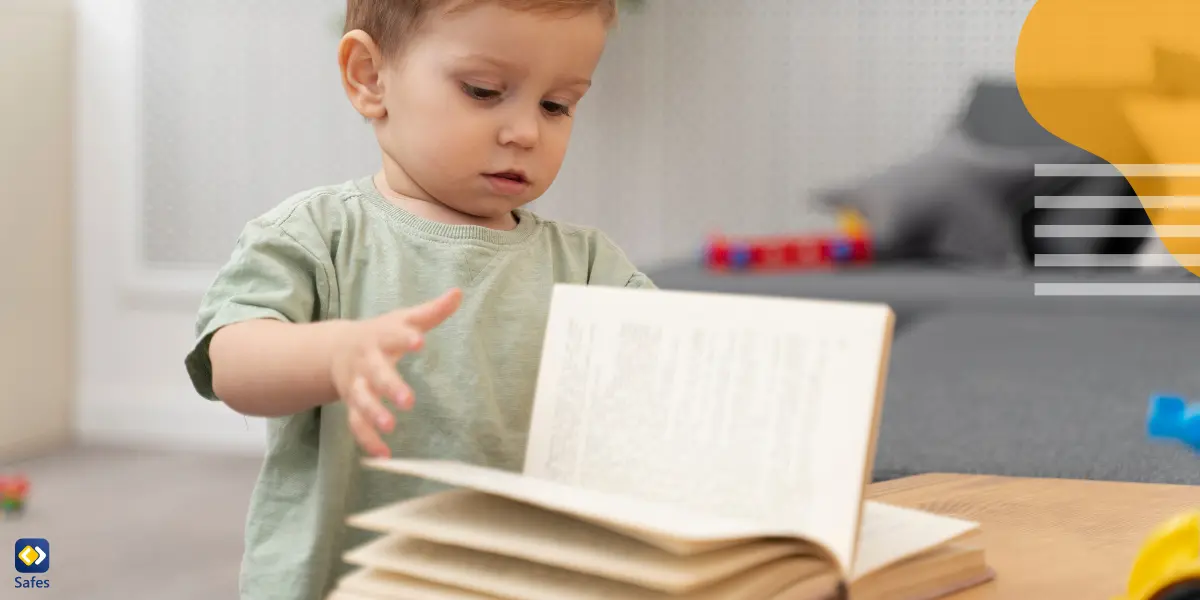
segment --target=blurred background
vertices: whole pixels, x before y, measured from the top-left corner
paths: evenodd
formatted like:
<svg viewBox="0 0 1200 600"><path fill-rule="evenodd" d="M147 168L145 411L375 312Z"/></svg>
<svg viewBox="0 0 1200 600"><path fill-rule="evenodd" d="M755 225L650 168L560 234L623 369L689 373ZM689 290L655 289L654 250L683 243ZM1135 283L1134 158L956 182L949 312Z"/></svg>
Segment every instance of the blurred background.
<svg viewBox="0 0 1200 600"><path fill-rule="evenodd" d="M1103 167L1105 162L1048 134L1025 111L1012 79L1017 39L1034 0L649 0L623 18L584 106L561 179L533 208L546 216L603 228L664 288L888 301L900 314L876 472L879 480L932 470L1200 483L1200 475L1179 449L1145 444L1141 434L1147 393L1200 393L1192 358L1200 352L1190 275L1163 251L1124 178L1070 166ZM234 598L245 512L263 448L264 424L197 397L182 368L200 298L244 222L298 190L373 173L379 160L369 131L342 96L335 57L344 3L336 0L0 0L0 242L9 270L0 282L0 476L24 476L30 484L23 510L0 519L0 538L42 537L54 544L53 587L44 598ZM1130 145L1148 133L1122 109L1127 94L1163 93L1199 103L1200 59L1146 41L1114 41L1138 58L1134 70L1066 67L1043 83L1092 102L1097 127L1119 127ZM838 208L865 216L875 252L868 260L777 272L714 269L702 261L709 236L836 236ZM1038 164L1068 165L1058 173L1037 174Z"/></svg>

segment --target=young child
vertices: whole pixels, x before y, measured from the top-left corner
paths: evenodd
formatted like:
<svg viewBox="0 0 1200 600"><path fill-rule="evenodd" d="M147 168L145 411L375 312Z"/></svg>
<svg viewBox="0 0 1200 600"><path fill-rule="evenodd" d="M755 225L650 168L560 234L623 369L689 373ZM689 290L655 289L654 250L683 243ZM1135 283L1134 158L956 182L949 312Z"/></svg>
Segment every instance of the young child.
<svg viewBox="0 0 1200 600"><path fill-rule="evenodd" d="M552 285L565 283L653 288L651 281L601 232L546 220L521 207L544 194L560 170L578 107L588 88L616 14L614 0L348 0L347 33L339 47L342 82L351 104L371 123L381 151L382 169L374 176L302 192L248 223L200 307L196 345L185 362L198 393L242 413L268 418L268 448L249 512L241 584L243 599L318 600L345 571L341 552L367 538L343 524L347 514L433 491L432 485L359 468L363 455L445 459L520 470Z"/></svg>

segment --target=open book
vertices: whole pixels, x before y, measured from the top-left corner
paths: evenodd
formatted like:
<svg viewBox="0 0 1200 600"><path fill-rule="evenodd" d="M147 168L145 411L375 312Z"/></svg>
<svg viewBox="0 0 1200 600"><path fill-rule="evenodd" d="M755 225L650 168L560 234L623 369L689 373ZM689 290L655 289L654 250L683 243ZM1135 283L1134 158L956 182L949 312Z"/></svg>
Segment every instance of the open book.
<svg viewBox="0 0 1200 600"><path fill-rule="evenodd" d="M971 545L976 523L864 500L874 455L894 318L884 305L687 292L634 290L560 285L554 289L523 473L513 473L452 462L370 459L366 467L445 484L447 491L352 515L348 525L382 534L343 556L356 569L338 582L330 600L412 599L742 599L819 600L847 590L852 598L928 599L991 579L981 548Z"/></svg>

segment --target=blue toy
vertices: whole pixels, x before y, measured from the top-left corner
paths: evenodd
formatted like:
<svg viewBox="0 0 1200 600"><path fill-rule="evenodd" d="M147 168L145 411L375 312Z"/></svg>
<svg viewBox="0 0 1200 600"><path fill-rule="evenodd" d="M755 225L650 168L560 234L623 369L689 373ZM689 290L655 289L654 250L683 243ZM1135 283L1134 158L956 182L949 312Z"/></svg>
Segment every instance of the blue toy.
<svg viewBox="0 0 1200 600"><path fill-rule="evenodd" d="M854 248L852 244L849 240L839 239L833 242L830 247L830 252L833 259L839 262L850 261L854 256Z"/></svg>
<svg viewBox="0 0 1200 600"><path fill-rule="evenodd" d="M1181 442L1189 447L1195 452L1200 453L1200 404L1189 405L1180 397L1157 395L1151 397L1147 422L1147 431L1150 438Z"/></svg>
<svg viewBox="0 0 1200 600"><path fill-rule="evenodd" d="M751 264L751 248L745 244L734 244L730 250L730 261L733 266L739 268L745 268Z"/></svg>

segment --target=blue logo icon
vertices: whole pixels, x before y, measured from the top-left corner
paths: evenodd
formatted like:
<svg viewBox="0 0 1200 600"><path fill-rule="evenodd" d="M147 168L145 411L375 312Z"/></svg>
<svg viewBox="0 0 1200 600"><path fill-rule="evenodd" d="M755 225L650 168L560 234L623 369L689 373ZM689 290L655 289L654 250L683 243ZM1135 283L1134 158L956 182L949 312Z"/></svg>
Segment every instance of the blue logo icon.
<svg viewBox="0 0 1200 600"><path fill-rule="evenodd" d="M24 538L16 540L15 549L15 568L18 573L31 574L39 574L48 572L50 565L50 545L46 539L34 538Z"/></svg>

